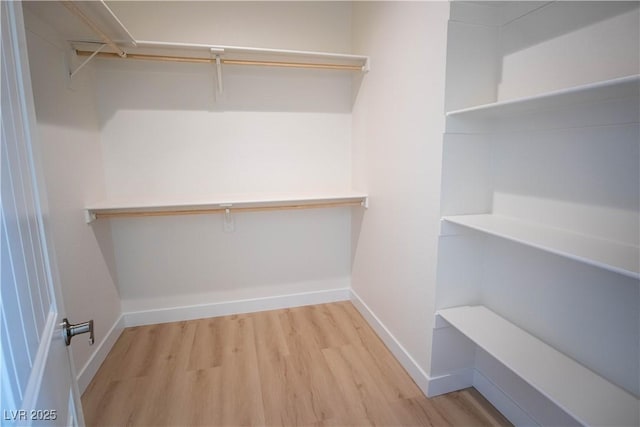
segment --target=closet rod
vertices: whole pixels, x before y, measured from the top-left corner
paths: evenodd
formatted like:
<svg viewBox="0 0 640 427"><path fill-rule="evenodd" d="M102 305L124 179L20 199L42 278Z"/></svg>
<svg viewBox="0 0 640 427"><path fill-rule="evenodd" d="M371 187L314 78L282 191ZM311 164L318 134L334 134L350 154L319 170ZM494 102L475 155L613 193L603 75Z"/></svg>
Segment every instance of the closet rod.
<svg viewBox="0 0 640 427"><path fill-rule="evenodd" d="M309 209L357 206L362 206L362 201L346 201L344 202L321 203L305 204L299 204L272 206L254 207L238 207L234 208L234 206L209 208L187 209L181 209L158 211L140 211L102 212L94 212L95 219L108 218L138 217L157 216L191 215L220 213L224 213L229 209L232 213L241 212L250 212Z"/></svg>
<svg viewBox="0 0 640 427"><path fill-rule="evenodd" d="M302 68L319 69L327 69L353 71L362 71L363 67L356 65L327 64L325 63L310 63L290 62L268 61L245 60L235 59L221 59L222 64L237 65L269 66L274 67ZM189 57L160 55L140 54L129 53L125 55L127 59L150 60L176 62L199 63L214 63L216 59ZM105 52L100 52L95 56L105 58L117 58L121 56L116 53ZM95 53L91 51L76 50L77 56L89 56Z"/></svg>
<svg viewBox="0 0 640 427"><path fill-rule="evenodd" d="M93 31L102 38L103 41L114 50L117 52L113 55L117 55L119 57L125 58L128 55L123 50L119 48L113 40L107 35L87 16L77 7L73 1L69 0L61 0L61 2L71 13L75 15L79 18Z"/></svg>

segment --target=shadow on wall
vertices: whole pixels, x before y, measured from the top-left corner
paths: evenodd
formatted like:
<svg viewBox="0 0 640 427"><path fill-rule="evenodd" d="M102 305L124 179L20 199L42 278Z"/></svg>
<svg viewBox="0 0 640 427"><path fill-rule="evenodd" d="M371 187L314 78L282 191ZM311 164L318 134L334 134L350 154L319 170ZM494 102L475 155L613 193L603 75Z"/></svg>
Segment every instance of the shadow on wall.
<svg viewBox="0 0 640 427"><path fill-rule="evenodd" d="M90 225L90 226L95 236L96 242L99 248L113 284L118 284L118 279L116 261L113 241L110 221L96 221Z"/></svg>
<svg viewBox="0 0 640 427"><path fill-rule="evenodd" d="M98 87L98 102L103 123L108 122L118 110L167 110L223 112L227 111L349 113L352 107L352 81L358 82L353 78L352 72L333 70L292 69L226 65L222 67L223 92L217 92L217 77L215 67L207 64L168 63L111 59L98 59L96 63L96 83Z"/></svg>
<svg viewBox="0 0 640 427"><path fill-rule="evenodd" d="M607 1L589 1L571 2L542 2L534 9L520 16L515 16L503 25L502 50L504 56L575 31L636 9L640 6L638 2L622 1L617 2ZM516 2L512 7L515 13L517 8L536 6L531 2ZM517 31L511 31L512 24L517 21ZM550 3L554 3L553 7L547 7ZM507 17L509 13L505 8L505 14ZM581 13L575 13L578 7ZM546 25L539 25L543 21Z"/></svg>
<svg viewBox="0 0 640 427"><path fill-rule="evenodd" d="M535 83L528 88L520 88L521 81L540 81L542 92L570 85L574 85L602 79L604 70L618 70L618 76L637 73L640 66L638 56L639 24L632 14L626 20L621 16L637 11L640 6L639 2L575 1L556 1L532 10L527 9L521 10L528 2L514 3L504 8L503 14L514 13L514 18L500 26L500 47L498 69L498 98L503 99L529 95L537 91ZM556 66L547 68L543 63L548 60ZM607 47L603 44L603 40L610 40L614 43Z"/></svg>

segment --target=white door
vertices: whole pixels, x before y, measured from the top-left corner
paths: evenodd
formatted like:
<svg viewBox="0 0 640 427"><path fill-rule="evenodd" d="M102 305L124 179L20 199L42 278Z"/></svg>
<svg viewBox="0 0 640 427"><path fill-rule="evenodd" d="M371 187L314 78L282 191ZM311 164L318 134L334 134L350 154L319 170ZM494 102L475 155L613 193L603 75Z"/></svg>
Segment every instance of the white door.
<svg viewBox="0 0 640 427"><path fill-rule="evenodd" d="M33 138L36 138L34 109L21 4L17 2L0 1L1 17L1 125L2 141L0 157L1 187L1 294L0 307L1 323L0 400L2 425L84 425L78 391L68 349L63 338L61 325L64 311L54 254L47 243L46 224L47 204L36 155L33 151Z"/></svg>

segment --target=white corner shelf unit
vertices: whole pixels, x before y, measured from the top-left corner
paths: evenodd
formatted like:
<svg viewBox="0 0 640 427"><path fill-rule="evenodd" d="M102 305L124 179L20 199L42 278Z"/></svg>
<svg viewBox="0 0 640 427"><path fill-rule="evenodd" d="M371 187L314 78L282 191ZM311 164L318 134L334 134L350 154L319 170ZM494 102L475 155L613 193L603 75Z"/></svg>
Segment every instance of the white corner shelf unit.
<svg viewBox="0 0 640 427"><path fill-rule="evenodd" d="M511 1L490 5L479 2L452 2L447 52L446 123L443 148L441 214L436 291L436 318L432 344L431 374L439 380L433 395L474 385L515 424L627 426L640 424L640 243L640 75L632 58L639 44L629 43L630 23L637 22L640 7L627 4L549 2L537 5ZM587 76L577 73L580 65L618 49L629 49L627 56L613 56L602 68ZM580 40L619 20L620 34L597 36L602 45L586 46ZM552 15L554 23L566 22L572 36L546 29Z"/></svg>
<svg viewBox="0 0 640 427"><path fill-rule="evenodd" d="M311 195L307 194L258 194L222 195L203 198L196 198L177 200L133 200L107 201L86 206L85 217L87 223L103 218L187 215L285 210L332 208L358 206L368 207L367 194L352 192L340 193Z"/></svg>
<svg viewBox="0 0 640 427"><path fill-rule="evenodd" d="M445 216L441 220L455 224L555 254L640 280L640 247L612 241L606 240L561 229L548 227L512 218L490 214L479 214L477 215L467 215Z"/></svg>
<svg viewBox="0 0 640 427"><path fill-rule="evenodd" d="M640 422L640 405L635 397L505 319L483 306L462 306L440 310L436 313L472 341L530 384L537 390L559 405L564 410L584 425L606 425L635 426ZM594 405L590 402L607 402L601 405Z"/></svg>

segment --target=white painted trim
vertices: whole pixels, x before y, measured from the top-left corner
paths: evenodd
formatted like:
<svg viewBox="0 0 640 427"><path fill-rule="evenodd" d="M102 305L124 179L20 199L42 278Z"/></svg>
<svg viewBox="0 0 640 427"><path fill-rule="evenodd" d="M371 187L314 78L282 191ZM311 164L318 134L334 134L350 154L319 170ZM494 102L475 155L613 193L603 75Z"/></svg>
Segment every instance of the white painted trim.
<svg viewBox="0 0 640 427"><path fill-rule="evenodd" d="M433 397L467 388L473 386L474 371L473 367L463 370L442 375L435 377L430 377L428 388L426 395L429 397Z"/></svg>
<svg viewBox="0 0 640 427"><path fill-rule="evenodd" d="M539 426L514 400L490 380L479 371L474 369L473 372L473 386L502 414L512 423L516 426Z"/></svg>
<svg viewBox="0 0 640 427"><path fill-rule="evenodd" d="M334 289L276 296L228 301L194 305L162 308L156 309L123 313L124 325L126 327L145 325L229 315L287 308L349 300L349 288Z"/></svg>
<svg viewBox="0 0 640 427"><path fill-rule="evenodd" d="M123 315L120 315L109 330L78 374L77 379L80 394L84 393L87 387L95 375L119 337L123 329L125 324Z"/></svg>
<svg viewBox="0 0 640 427"><path fill-rule="evenodd" d="M32 369L23 394L21 409L27 410L36 409L36 405L40 395L41 386L52 345L57 345L60 343L54 343L54 334L56 330L60 331L57 324L57 318L58 314L54 311L50 309L40 339L40 344L38 347L37 352L33 361ZM62 335L58 338L62 341Z"/></svg>
<svg viewBox="0 0 640 427"><path fill-rule="evenodd" d="M383 342L423 392L427 396L429 388L431 380L429 376L418 364L402 345L387 328L353 289L350 289L351 301L355 307L362 315Z"/></svg>

